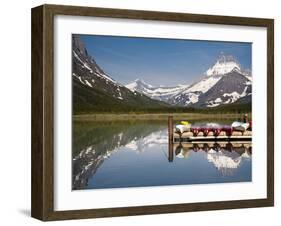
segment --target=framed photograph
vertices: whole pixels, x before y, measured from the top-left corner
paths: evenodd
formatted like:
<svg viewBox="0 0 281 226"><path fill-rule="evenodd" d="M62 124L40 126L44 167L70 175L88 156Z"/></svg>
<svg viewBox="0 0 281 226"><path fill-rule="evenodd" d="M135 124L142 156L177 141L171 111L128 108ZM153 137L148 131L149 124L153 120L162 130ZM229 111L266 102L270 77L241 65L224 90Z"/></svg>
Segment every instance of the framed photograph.
<svg viewBox="0 0 281 226"><path fill-rule="evenodd" d="M32 217L43 220L57 220L195 211L274 206L274 19L252 18L114 9L51 5L43 5L32 9Z"/></svg>

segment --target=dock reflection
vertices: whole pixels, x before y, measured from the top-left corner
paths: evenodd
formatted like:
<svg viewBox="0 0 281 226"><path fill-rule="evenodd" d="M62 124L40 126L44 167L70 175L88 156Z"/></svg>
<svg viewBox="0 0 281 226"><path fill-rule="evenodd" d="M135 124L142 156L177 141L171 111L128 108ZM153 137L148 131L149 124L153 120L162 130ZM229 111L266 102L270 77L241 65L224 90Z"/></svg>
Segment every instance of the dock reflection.
<svg viewBox="0 0 281 226"><path fill-rule="evenodd" d="M188 159L192 153L203 152L206 154L207 161L215 166L217 170L221 172L224 175L231 175L233 172L233 170L238 168L243 158L246 159L250 159L252 155L252 142L241 143L221 142L217 143L184 143L174 144L173 146L169 146L169 156L168 158L169 162L173 162L173 157L174 155L178 158Z"/></svg>

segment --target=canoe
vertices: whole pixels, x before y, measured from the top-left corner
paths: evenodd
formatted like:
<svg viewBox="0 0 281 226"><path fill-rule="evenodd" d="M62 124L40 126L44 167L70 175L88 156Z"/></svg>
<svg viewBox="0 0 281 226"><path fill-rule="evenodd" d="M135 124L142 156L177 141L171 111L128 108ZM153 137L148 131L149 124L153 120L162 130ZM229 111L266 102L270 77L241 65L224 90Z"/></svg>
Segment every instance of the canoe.
<svg viewBox="0 0 281 226"><path fill-rule="evenodd" d="M191 131L190 130L190 125L185 125L179 124L181 125L176 125L175 128L176 132L182 133L187 132Z"/></svg>
<svg viewBox="0 0 281 226"><path fill-rule="evenodd" d="M222 131L218 134L220 135L216 135L214 131L210 131L207 136L205 134L204 136L204 131L199 131L195 137L194 133L191 131L185 132L181 133L181 134L175 131L173 136L174 142L181 142L200 141L208 141L227 140L251 140L252 138L252 131L247 130L243 132L241 131L232 131L231 135L230 133L229 135L226 131Z"/></svg>
<svg viewBox="0 0 281 226"><path fill-rule="evenodd" d="M232 126L233 130L240 131L245 131L249 128L250 124L248 123L237 122L233 122L231 126Z"/></svg>

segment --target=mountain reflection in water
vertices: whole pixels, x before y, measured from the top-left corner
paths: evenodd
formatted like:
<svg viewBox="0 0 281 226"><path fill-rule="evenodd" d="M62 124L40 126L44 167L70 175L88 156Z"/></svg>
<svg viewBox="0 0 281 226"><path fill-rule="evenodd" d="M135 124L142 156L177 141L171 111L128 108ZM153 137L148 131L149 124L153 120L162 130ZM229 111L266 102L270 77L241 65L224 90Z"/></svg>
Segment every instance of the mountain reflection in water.
<svg viewBox="0 0 281 226"><path fill-rule="evenodd" d="M175 152L177 157L182 158L188 158L191 152L205 151L207 161L213 164L219 172L223 175L232 175L235 169L237 169L243 160L244 159L250 160L252 151L251 143L240 143L236 144L224 142L217 143L213 143L185 144L179 144L176 148ZM182 147L185 145L190 147Z"/></svg>
<svg viewBox="0 0 281 226"><path fill-rule="evenodd" d="M96 188L108 188L167 185L196 184L231 182L242 182L251 181L251 143L246 144L238 143L229 143L173 144L172 148L169 152L168 143L168 138L166 122L140 122L90 123L75 123L74 128L73 139L72 190Z"/></svg>

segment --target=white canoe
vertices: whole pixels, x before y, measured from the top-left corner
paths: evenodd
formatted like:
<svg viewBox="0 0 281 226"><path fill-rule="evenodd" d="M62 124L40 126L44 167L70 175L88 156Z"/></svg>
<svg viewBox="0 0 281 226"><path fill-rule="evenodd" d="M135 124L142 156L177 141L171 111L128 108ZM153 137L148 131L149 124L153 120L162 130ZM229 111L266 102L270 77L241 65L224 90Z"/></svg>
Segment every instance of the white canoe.
<svg viewBox="0 0 281 226"><path fill-rule="evenodd" d="M249 127L249 123L235 122L233 122L232 125L231 125L234 130L238 131L242 131L242 132L246 131Z"/></svg>
<svg viewBox="0 0 281 226"><path fill-rule="evenodd" d="M190 125L184 125L178 124L180 125L176 125L175 128L176 132L184 133L185 132L189 132L190 130Z"/></svg>

